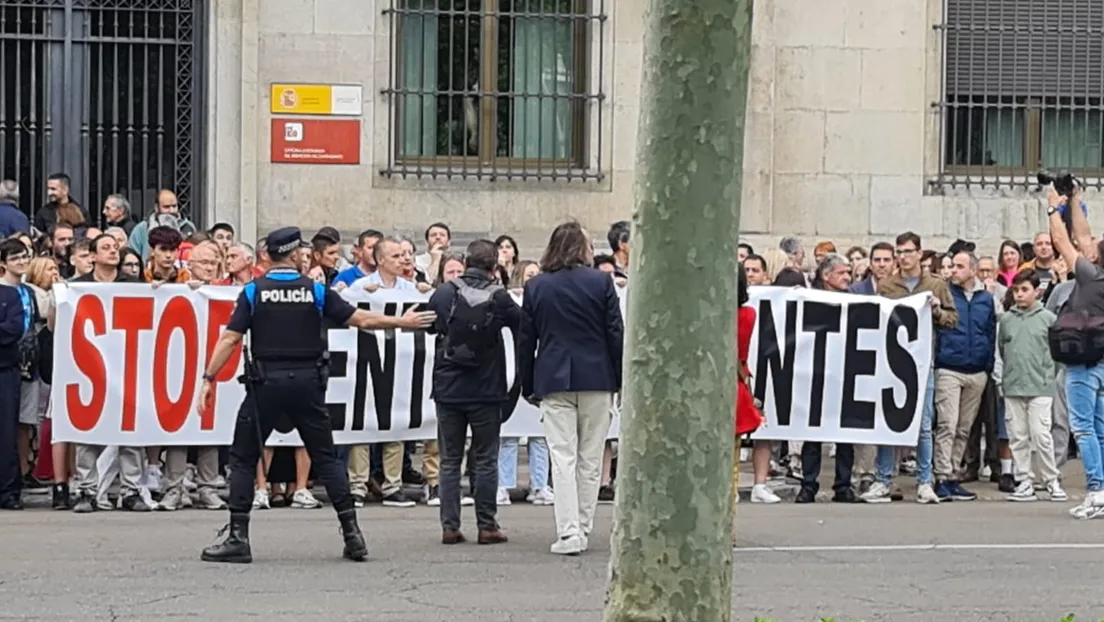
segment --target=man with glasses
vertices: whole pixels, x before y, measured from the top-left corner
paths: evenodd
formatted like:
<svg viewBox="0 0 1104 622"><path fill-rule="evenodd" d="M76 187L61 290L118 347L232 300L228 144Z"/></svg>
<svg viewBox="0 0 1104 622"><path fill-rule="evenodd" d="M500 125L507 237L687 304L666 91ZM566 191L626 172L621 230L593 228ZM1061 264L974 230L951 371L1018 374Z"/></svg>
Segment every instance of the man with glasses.
<svg viewBox="0 0 1104 622"><path fill-rule="evenodd" d="M911 231L897 236L894 252L897 258L898 271L878 283L878 295L892 299L898 299L921 293L928 293L935 330L933 334L933 348L935 336L940 328L952 328L958 323L958 314L946 282L932 275L921 267L921 238ZM934 376L929 369L917 453L917 503L939 503L933 485L933 444L932 427L934 415ZM895 448L884 446L878 448L876 463L876 481L866 493L861 496L862 500L869 503L883 503L891 501L890 481L894 464Z"/></svg>
<svg viewBox="0 0 1104 622"><path fill-rule="evenodd" d="M0 265L4 266L0 285L0 509L23 510L22 500L24 461L24 414L21 407L24 384L29 384L37 390L33 380L32 370L27 364L27 334L33 338L34 294L21 282L31 256L25 245L18 239L7 239L0 243Z"/></svg>

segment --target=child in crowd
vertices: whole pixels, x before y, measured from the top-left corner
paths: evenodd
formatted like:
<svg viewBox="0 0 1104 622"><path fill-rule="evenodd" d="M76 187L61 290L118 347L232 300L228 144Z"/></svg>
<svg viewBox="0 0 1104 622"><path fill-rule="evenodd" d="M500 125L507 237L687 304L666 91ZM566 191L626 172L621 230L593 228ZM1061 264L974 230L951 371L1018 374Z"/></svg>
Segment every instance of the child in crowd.
<svg viewBox="0 0 1104 622"><path fill-rule="evenodd" d="M1035 270L1027 269L1017 273L1011 281L1014 304L999 320L998 346L1003 362L1002 384L1006 407L1005 412L1010 444L1015 464L1017 487L1007 498L1011 501L1033 501L1037 499L1033 479L1032 452L1051 501L1067 501L1067 496L1060 485L1054 454L1051 430L1056 371L1048 345L1048 330L1056 318L1055 314L1045 309L1038 299L1041 295L1039 278Z"/></svg>

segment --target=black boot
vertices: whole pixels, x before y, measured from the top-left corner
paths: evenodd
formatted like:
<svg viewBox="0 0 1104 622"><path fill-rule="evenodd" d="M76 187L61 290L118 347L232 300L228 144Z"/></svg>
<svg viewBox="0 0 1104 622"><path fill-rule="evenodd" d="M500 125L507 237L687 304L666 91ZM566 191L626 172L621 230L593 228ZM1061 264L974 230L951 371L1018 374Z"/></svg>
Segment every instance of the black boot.
<svg viewBox="0 0 1104 622"><path fill-rule="evenodd" d="M62 483L53 485L52 494L52 506L54 510L69 510L72 506L68 483Z"/></svg>
<svg viewBox="0 0 1104 622"><path fill-rule="evenodd" d="M355 561L364 561L368 553L366 542L357 521L355 509L349 509L338 513L342 534L344 541L343 557Z"/></svg>
<svg viewBox="0 0 1104 622"><path fill-rule="evenodd" d="M201 556L202 561L230 563L251 563L252 559L249 538L249 514L232 514L229 524L220 531L220 535L229 531L227 537L221 542L204 549Z"/></svg>

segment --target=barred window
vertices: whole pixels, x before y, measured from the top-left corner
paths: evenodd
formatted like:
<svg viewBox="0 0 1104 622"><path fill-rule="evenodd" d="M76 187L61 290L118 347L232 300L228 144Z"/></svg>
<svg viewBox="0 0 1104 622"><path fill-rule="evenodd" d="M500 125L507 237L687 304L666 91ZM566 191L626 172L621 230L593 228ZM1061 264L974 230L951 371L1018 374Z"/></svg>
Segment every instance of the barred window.
<svg viewBox="0 0 1104 622"><path fill-rule="evenodd" d="M945 0L944 46L945 72L942 98L938 105L943 113L943 181L953 184L1029 185L1039 169L1068 169L1099 184L1104 168L1104 1L1098 0Z"/></svg>
<svg viewBox="0 0 1104 622"><path fill-rule="evenodd" d="M390 154L386 175L503 179L601 179L601 137L590 133L600 132L602 95L601 84L602 27L605 21L604 0L390 0L392 42L391 87L382 90L392 101L389 118Z"/></svg>

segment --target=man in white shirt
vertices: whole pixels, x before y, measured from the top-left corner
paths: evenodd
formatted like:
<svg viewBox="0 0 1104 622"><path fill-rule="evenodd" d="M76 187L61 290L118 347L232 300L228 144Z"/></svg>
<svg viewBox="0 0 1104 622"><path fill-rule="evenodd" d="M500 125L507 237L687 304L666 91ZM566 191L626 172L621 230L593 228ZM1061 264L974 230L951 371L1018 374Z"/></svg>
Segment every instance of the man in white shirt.
<svg viewBox="0 0 1104 622"><path fill-rule="evenodd" d="M371 293L383 288L388 289L417 291L416 283L402 277L402 254L401 241L389 235L376 243L373 252L377 270L353 283L350 288L361 288ZM384 505L390 507L411 507L416 504L404 494L402 488L402 473L404 446L402 442L383 443L381 452L384 478L381 487ZM371 474L371 450L369 445L356 445L349 448L348 472L351 492L356 507L363 507Z"/></svg>

